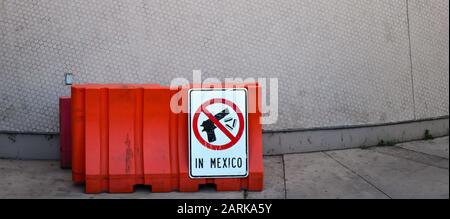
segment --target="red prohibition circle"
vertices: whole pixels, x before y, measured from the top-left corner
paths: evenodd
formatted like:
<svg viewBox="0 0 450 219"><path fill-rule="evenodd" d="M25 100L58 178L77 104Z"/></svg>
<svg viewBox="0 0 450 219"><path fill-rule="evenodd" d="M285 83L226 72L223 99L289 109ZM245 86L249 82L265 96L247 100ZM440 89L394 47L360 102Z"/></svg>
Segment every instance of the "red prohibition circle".
<svg viewBox="0 0 450 219"><path fill-rule="evenodd" d="M242 135L244 131L244 120L243 115L239 108L238 109L237 105L230 101L222 98L217 98L206 101L202 104L197 110L194 115L193 122L193 127L192 127L195 136L200 143L207 148L213 150L224 150L230 148L236 144L238 142ZM229 106L234 110L235 110L238 116L239 124L239 128L237 134L237 135L232 138L228 137L228 134L227 136L230 140L230 142L226 144L222 145L215 145L211 144L203 139L199 132L198 128L197 128L199 116L207 106L217 103L221 103ZM216 126L218 126L217 123Z"/></svg>

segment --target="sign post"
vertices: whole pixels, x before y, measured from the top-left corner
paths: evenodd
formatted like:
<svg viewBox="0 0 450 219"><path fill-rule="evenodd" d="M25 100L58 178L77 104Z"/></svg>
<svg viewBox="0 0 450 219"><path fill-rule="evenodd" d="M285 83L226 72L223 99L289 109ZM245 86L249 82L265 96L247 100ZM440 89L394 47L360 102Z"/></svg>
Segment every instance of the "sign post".
<svg viewBox="0 0 450 219"><path fill-rule="evenodd" d="M223 88L219 89L190 89L188 98L189 106L189 126L188 130L189 142L189 174L191 178L243 178L248 176L248 142L247 119L247 90L243 88Z"/></svg>

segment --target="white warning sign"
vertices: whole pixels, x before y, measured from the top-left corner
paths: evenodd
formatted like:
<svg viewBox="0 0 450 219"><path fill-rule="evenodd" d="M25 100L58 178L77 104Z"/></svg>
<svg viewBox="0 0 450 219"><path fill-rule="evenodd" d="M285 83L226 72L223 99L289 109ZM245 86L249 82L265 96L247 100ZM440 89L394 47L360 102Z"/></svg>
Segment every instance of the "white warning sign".
<svg viewBox="0 0 450 219"><path fill-rule="evenodd" d="M248 173L247 108L247 90L243 88L232 88L228 89L193 89L189 90L188 104L189 106L189 126L188 130L189 142L189 173L191 178L231 178L247 177Z"/></svg>

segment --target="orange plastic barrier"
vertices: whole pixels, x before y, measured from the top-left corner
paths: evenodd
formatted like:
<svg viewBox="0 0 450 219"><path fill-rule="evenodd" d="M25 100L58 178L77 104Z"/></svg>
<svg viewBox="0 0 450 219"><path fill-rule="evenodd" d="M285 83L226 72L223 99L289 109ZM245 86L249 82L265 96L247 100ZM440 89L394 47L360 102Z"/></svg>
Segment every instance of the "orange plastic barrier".
<svg viewBox="0 0 450 219"><path fill-rule="evenodd" d="M156 85L120 85L116 84L100 85L90 84L72 86L72 174L74 183L86 183L86 193L110 192L114 193L133 192L134 186L139 184L150 185L152 192L168 192L172 191L191 192L198 191L200 184L215 184L217 191L232 191L244 189L259 191L263 189L262 133L260 121L261 88L258 84L236 84L231 87L243 87L247 89L249 110L248 117L249 176L245 178L236 178L190 179L188 171L188 113L173 113L170 108L170 100L179 90L171 90L167 87ZM188 89L182 89L183 95L187 96Z"/></svg>

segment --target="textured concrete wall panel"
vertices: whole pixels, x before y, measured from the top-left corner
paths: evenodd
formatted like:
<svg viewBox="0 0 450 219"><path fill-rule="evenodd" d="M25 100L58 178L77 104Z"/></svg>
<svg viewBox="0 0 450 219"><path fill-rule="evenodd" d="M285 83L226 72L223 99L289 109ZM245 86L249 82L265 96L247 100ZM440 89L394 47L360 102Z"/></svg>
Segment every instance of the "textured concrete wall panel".
<svg viewBox="0 0 450 219"><path fill-rule="evenodd" d="M449 114L449 0L409 0L408 5L410 26L411 44L412 69L414 81L414 88L416 112L417 118L424 118L435 117Z"/></svg>
<svg viewBox="0 0 450 219"><path fill-rule="evenodd" d="M193 69L201 69L204 77L277 77L279 81L279 123L263 126L267 130L273 130L384 123L414 119L414 112L406 1L378 0L282 0L278 1L264 0L182 0L136 0L124 1L52 0L30 1L0 0L0 130L34 132L58 132L58 96L69 94L69 87L63 85L63 75L67 72L74 72L76 83L159 83L167 85L174 77L185 77L191 79ZM421 117L448 113L437 94L449 87L441 84L442 88L433 88L427 97L433 100L426 104L437 105L438 111L422 111ZM448 79L448 64L441 60L434 63L446 65ZM436 45L440 48L446 45L442 39ZM441 79L427 79L433 81Z"/></svg>

